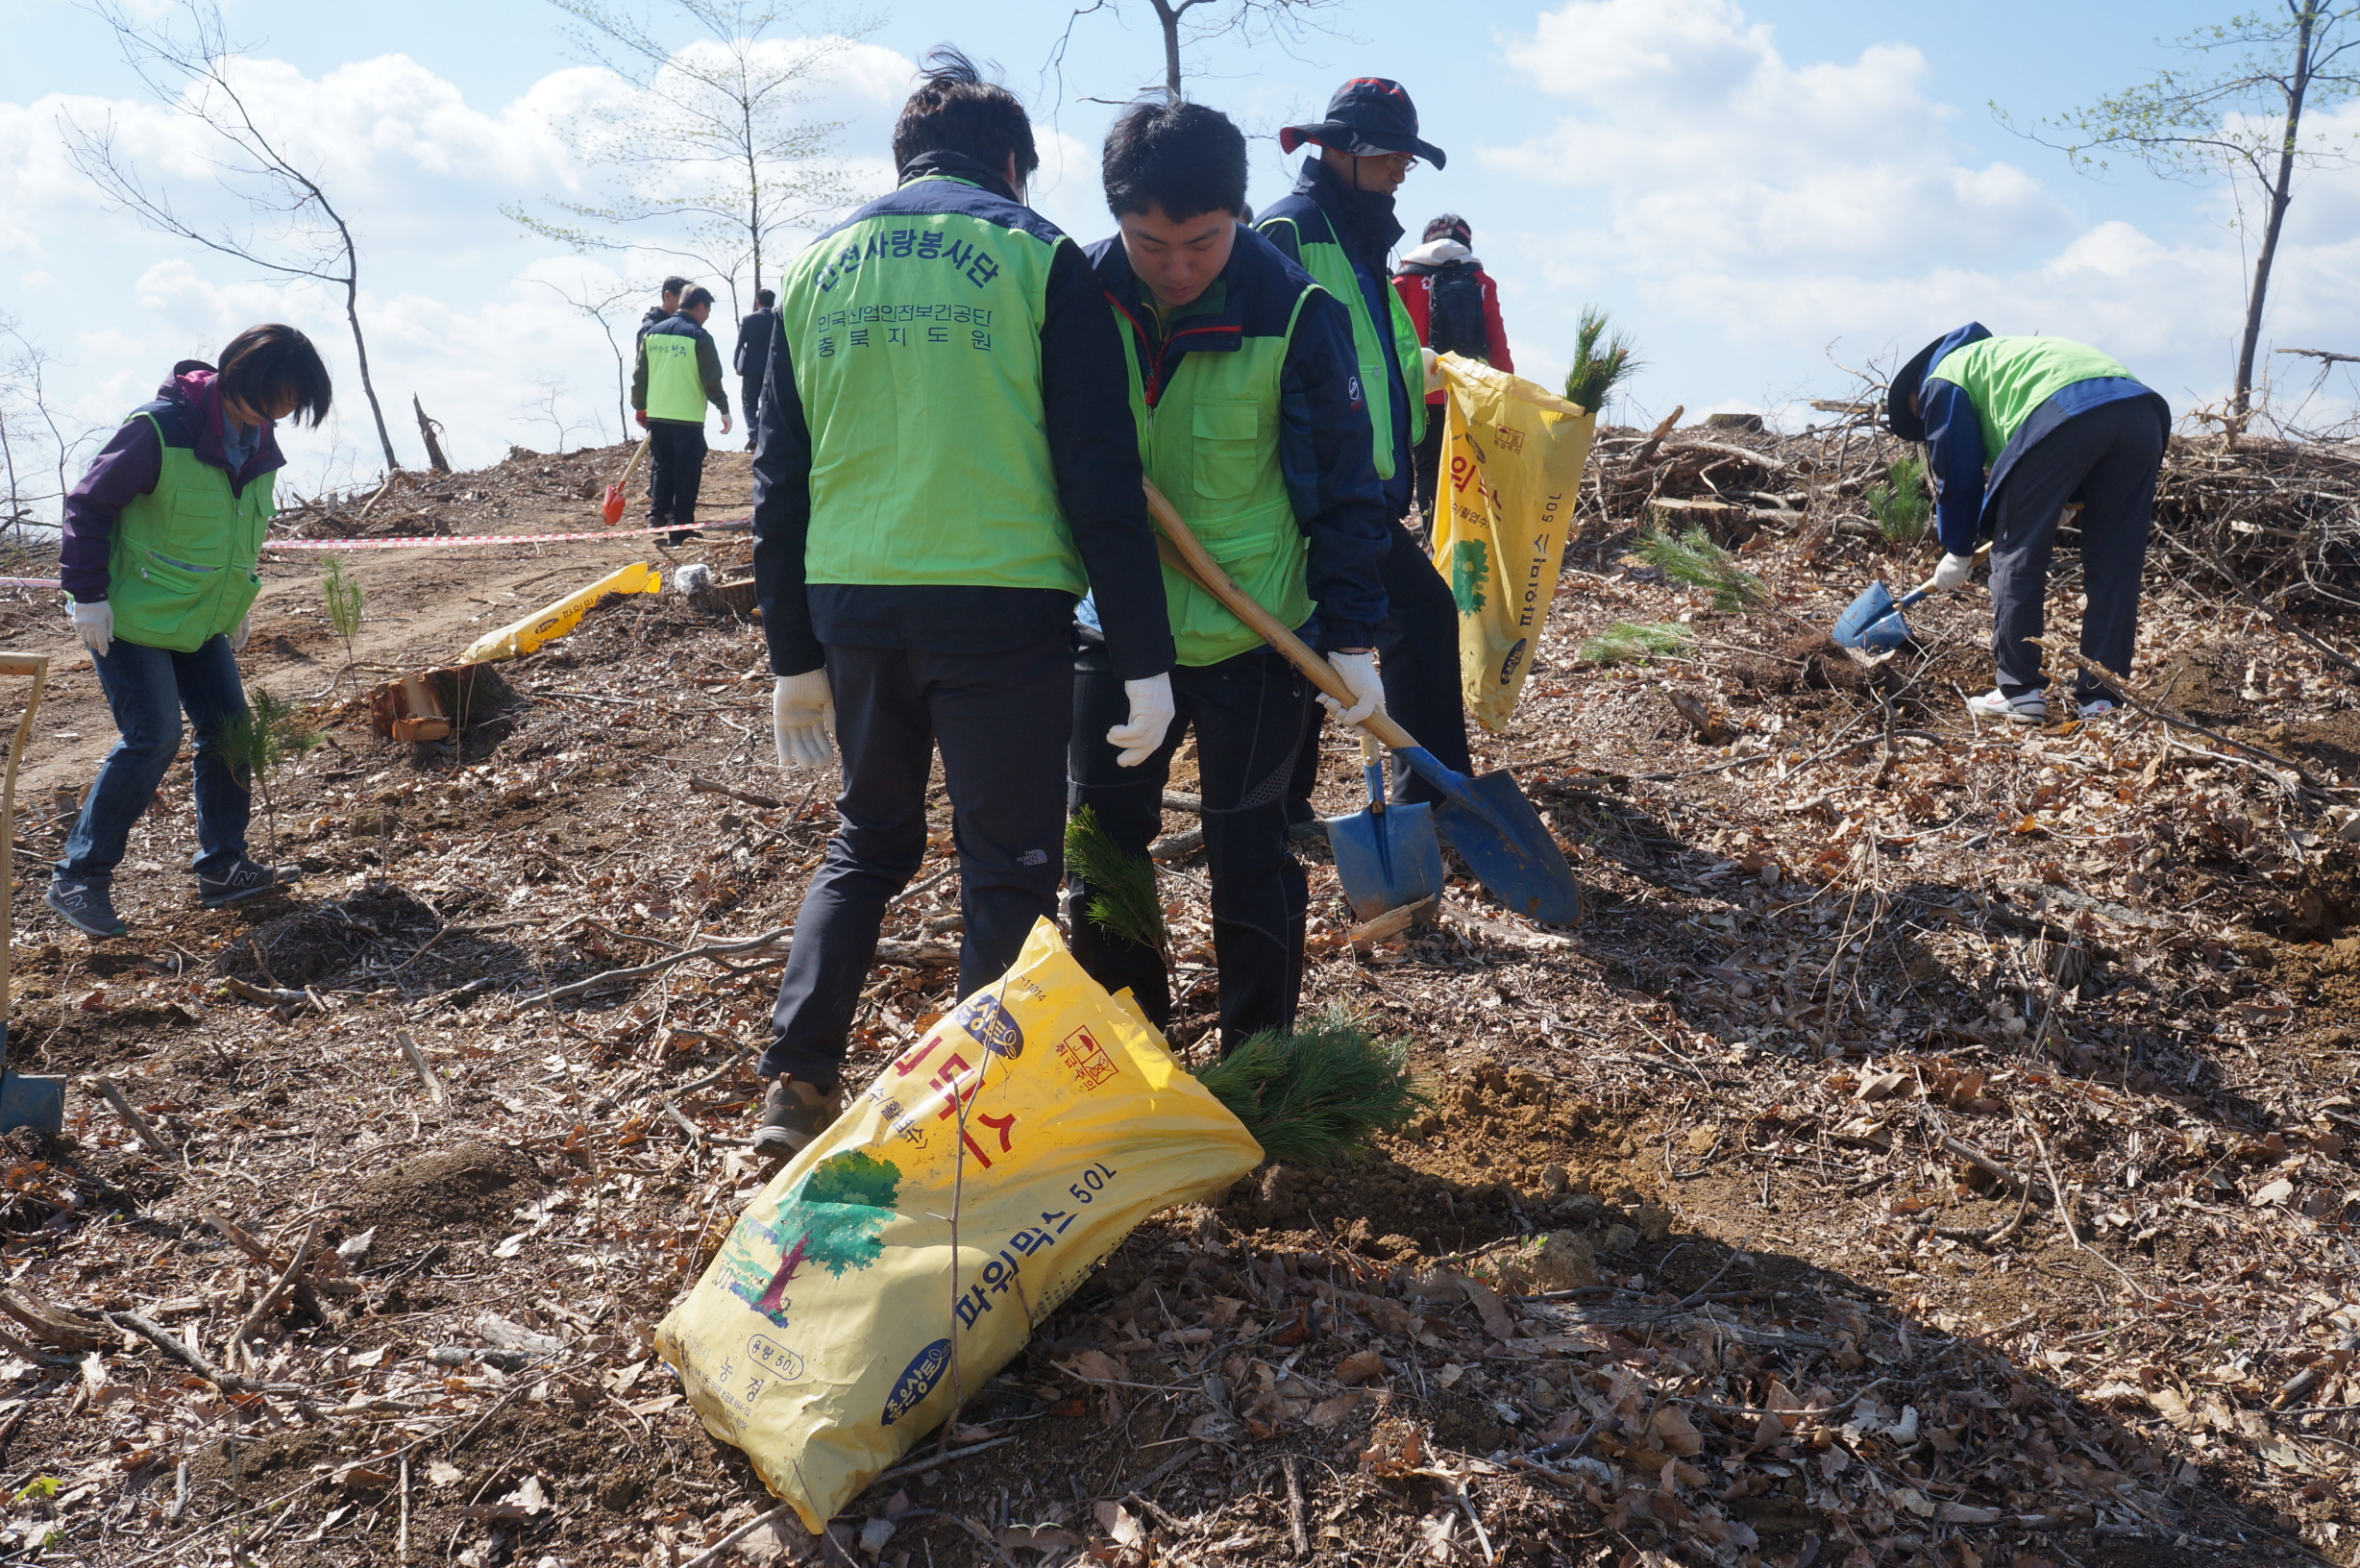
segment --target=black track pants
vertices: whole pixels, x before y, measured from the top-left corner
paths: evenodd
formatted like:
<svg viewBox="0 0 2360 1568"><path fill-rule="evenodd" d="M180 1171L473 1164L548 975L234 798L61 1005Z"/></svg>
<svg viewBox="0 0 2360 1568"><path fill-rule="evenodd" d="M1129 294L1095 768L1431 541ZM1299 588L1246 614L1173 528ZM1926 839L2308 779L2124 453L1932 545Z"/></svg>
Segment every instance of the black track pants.
<svg viewBox="0 0 2360 1568"><path fill-rule="evenodd" d="M669 421L650 421L650 526L674 525L675 532L668 536L667 543L678 543L684 530L696 527L695 514L706 448L703 426Z"/></svg>

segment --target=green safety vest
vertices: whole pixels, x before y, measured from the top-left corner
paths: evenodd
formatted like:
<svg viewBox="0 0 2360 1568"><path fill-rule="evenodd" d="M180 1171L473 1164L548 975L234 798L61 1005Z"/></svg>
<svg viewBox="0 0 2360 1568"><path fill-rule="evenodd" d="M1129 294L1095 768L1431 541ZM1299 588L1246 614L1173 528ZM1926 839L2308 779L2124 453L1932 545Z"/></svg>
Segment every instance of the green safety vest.
<svg viewBox="0 0 2360 1568"><path fill-rule="evenodd" d="M258 476L234 496L228 473L198 458L192 448L169 445L154 414L140 413L156 430L162 455L158 481L149 493L134 498L118 514L110 551L108 600L113 610L113 635L130 643L177 651L193 651L212 636L232 631L246 616L260 589L257 563L274 509L275 471Z"/></svg>
<svg viewBox="0 0 2360 1568"><path fill-rule="evenodd" d="M2023 424L2041 404L2068 385L2084 380L2130 377L2131 373L2112 357L2085 345L2054 337L2006 336L1984 338L1950 353L1927 376L1954 383L1965 391L1978 413L1987 464L1996 463Z"/></svg>
<svg viewBox="0 0 2360 1568"><path fill-rule="evenodd" d="M811 438L810 506L803 573L808 583L892 585L946 584L1085 592L1088 581L1059 501L1043 409L1041 338L1052 258L1068 239L1044 222L1036 233L968 213L887 208L823 236L790 264L780 287L778 309ZM901 186L903 192L936 183L970 192L978 187L945 176L923 176Z"/></svg>
<svg viewBox="0 0 2360 1568"><path fill-rule="evenodd" d="M699 335L651 330L640 339L647 363L646 412L650 419L704 425L708 401L698 360Z"/></svg>
<svg viewBox="0 0 2360 1568"><path fill-rule="evenodd" d="M1296 299L1283 336L1245 335L1235 351L1186 353L1152 408L1147 404L1138 334L1119 308L1116 312L1130 373L1131 397L1145 475L1181 513L1205 549L1241 589L1289 627L1301 626L1316 608L1307 589L1308 544L1286 487L1280 458L1281 378L1295 321L1315 289L1307 286ZM1207 667L1262 645L1262 638L1192 579L1166 564L1162 573L1178 665Z"/></svg>
<svg viewBox="0 0 2360 1568"><path fill-rule="evenodd" d="M1282 223L1296 231L1294 241L1298 263L1327 291L1344 305L1351 319L1363 390L1374 429L1375 467L1380 479L1390 479L1395 472L1396 447L1392 426L1391 371L1387 362L1385 332L1390 332L1393 360L1404 380L1410 422L1409 442L1414 447L1424 438L1427 418L1420 341L1405 303L1389 283L1380 288L1389 306L1389 320L1382 330L1374 320L1346 251L1323 220L1318 236L1306 235L1294 218L1283 215L1263 220L1256 228L1266 234Z"/></svg>

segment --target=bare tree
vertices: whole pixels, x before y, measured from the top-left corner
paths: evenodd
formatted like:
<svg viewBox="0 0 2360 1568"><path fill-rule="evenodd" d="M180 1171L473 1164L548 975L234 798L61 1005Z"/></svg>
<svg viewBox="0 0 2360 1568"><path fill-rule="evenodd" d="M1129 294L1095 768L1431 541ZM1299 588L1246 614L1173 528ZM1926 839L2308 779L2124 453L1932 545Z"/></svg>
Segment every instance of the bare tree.
<svg viewBox="0 0 2360 1568"><path fill-rule="evenodd" d="M86 429L69 434L61 425L46 380L55 356L26 334L14 317L0 313L0 337L14 346L0 351L0 482L7 486L0 498L0 525L14 527L20 548L26 543L25 531L52 502L61 507L69 486L72 462L94 432Z"/></svg>
<svg viewBox="0 0 2360 1568"><path fill-rule="evenodd" d="M627 435L629 421L627 404L628 366L608 312L645 297L650 289L644 284L626 282L609 289L584 276L571 292L545 279L533 278L527 280L552 289L573 308L598 323L609 347L615 368L615 389L618 430Z"/></svg>
<svg viewBox="0 0 2360 1568"><path fill-rule="evenodd" d="M182 215L168 191L151 187L118 142L111 116L94 130L63 113L60 116L69 154L78 167L112 204L132 211L153 228L283 277L310 279L341 288L362 382L387 468L400 469L371 378L357 306L357 255L351 226L326 194L315 172L289 150L282 132L265 127L235 81L243 50L231 42L216 0L179 0L179 24L146 25L116 0L96 0L92 8L111 29L125 61L163 106L206 128L215 144L216 180L269 232L264 237L235 225L204 226Z"/></svg>
<svg viewBox="0 0 2360 1568"><path fill-rule="evenodd" d="M735 315L740 277L751 270L750 290L762 287L769 242L780 232L810 228L850 203L852 188L832 150L842 123L805 118L798 111L828 82L834 61L867 28L786 37L801 16L797 6L739 0L668 0L664 11L694 37L678 46L656 34L654 24L595 0L550 0L574 20L566 35L581 57L612 71L633 88L629 102L587 113L568 128L580 158L613 171L613 185L602 203L545 202L554 218L507 205L502 212L529 231L582 251L640 251L677 257L726 283Z"/></svg>
<svg viewBox="0 0 2360 1568"><path fill-rule="evenodd" d="M2240 223L2247 224L2246 192L2254 191L2263 209L2237 362L2232 418L2249 413L2265 304L2297 169L2347 161L2351 144L2304 139L2304 116L2360 92L2360 58L2347 60L2360 45L2360 3L2334 4L2332 0L2280 0L2273 10L2240 14L2184 36L2176 46L2204 58L2205 71L2162 71L2149 81L2073 111L2023 134L2062 151L2083 171L2105 171L2111 152L2127 153L2163 177L2189 180L2227 177L2238 191ZM2016 129L1994 104L2001 122Z"/></svg>
<svg viewBox="0 0 2360 1568"><path fill-rule="evenodd" d="M562 405L571 389L564 378L543 377L533 382L540 395L519 405L521 411L531 414L534 425L547 423L554 432L555 445L552 450L553 455L563 455L566 450L565 442L578 431L600 429L596 422L567 418Z"/></svg>
<svg viewBox="0 0 2360 1568"><path fill-rule="evenodd" d="M1248 45L1274 41L1290 49L1311 31L1329 31L1315 13L1339 10L1343 0L1146 0L1159 25L1165 61L1164 89L1175 100L1183 97L1183 50L1230 36ZM1119 12L1123 0L1094 0L1074 11L1048 61L1049 72L1059 73L1074 23L1098 12Z"/></svg>

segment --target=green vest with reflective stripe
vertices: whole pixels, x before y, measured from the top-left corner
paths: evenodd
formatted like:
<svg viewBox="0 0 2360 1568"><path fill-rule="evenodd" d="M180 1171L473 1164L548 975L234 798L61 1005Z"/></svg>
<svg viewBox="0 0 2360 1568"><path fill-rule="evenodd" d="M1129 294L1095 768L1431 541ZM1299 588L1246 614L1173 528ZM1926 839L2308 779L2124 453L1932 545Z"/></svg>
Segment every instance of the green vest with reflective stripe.
<svg viewBox="0 0 2360 1568"><path fill-rule="evenodd" d="M1059 502L1042 402L1041 333L1055 246L1068 243L963 214L883 211L849 224L813 244L791 264L781 284L778 309L811 438L810 519L805 547L806 582L880 585L951 584L1085 592L1087 579Z"/></svg>
<svg viewBox="0 0 2360 1568"><path fill-rule="evenodd" d="M1118 309L1145 475L1179 511L1207 551L1240 587L1291 629L1304 625L1315 607L1306 586L1308 546L1286 487L1280 459L1281 377L1295 320L1314 290L1306 288L1296 299L1283 336L1245 335L1235 351L1186 353L1152 408L1147 404L1137 333ZM1210 666L1261 645L1262 638L1194 582L1166 563L1163 577L1178 665Z"/></svg>
<svg viewBox="0 0 2360 1568"><path fill-rule="evenodd" d="M1995 463L2022 425L2042 403L2067 385L2093 379L2130 378L2131 373L2113 358L2086 345L2052 337L2004 336L1982 339L1953 352L1928 374L1929 378L1952 382L1966 392L1979 416L1986 464Z"/></svg>
<svg viewBox="0 0 2360 1568"><path fill-rule="evenodd" d="M1393 478L1396 454L1385 334L1390 334L1394 364L1399 366L1407 392L1410 446L1423 440L1427 419L1421 348L1414 324L1397 291L1386 283L1380 290L1388 303L1388 320L1381 326L1373 319L1346 251L1331 238L1315 240L1303 235L1294 219L1283 215L1263 220L1256 228L1265 234L1281 223L1296 229L1297 261L1324 289L1344 305L1351 319L1362 385L1374 428L1375 466L1381 480Z"/></svg>
<svg viewBox="0 0 2360 1568"><path fill-rule="evenodd" d="M699 340L697 335L651 331L641 340L647 363L646 412L650 419L703 425L708 402L698 360Z"/></svg>
<svg viewBox="0 0 2360 1568"><path fill-rule="evenodd" d="M199 459L192 449L165 443L161 426L152 414L140 413L157 431L162 461L154 489L124 505L116 520L110 551L108 600L113 610L113 635L130 643L177 651L193 651L210 637L233 630L247 614L259 591L258 557L274 512L275 472L258 475L234 496L226 472Z"/></svg>

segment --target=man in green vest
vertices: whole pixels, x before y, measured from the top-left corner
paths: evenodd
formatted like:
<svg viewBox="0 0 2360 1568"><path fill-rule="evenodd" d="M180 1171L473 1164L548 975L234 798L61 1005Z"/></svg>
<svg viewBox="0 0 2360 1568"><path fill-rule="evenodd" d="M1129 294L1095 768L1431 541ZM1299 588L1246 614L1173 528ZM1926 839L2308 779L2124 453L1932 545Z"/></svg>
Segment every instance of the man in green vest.
<svg viewBox="0 0 2360 1568"><path fill-rule="evenodd" d="M1374 429L1374 464L1385 490L1389 547L1382 564L1389 615L1379 635L1385 699L1391 716L1448 768L1471 772L1460 672L1457 609L1452 594L1428 555L1400 521L1414 507L1414 449L1422 436L1427 414L1420 343L1406 306L1389 282L1389 255L1405 232L1395 216L1394 194L1420 159L1441 168L1446 155L1420 136L1415 107L1398 82L1364 77L1340 87L1321 121L1280 129L1282 151L1315 145L1292 192L1266 208L1255 227L1345 306L1351 320L1357 358ZM1291 817L1308 821L1316 757L1308 747L1296 776ZM1431 788L1414 775L1397 783L1406 800L1437 799Z"/></svg>
<svg viewBox="0 0 2360 1568"><path fill-rule="evenodd" d="M676 525L664 541L674 547L696 533L695 512L705 453L704 424L707 403L720 410L722 434L729 434L731 420L717 345L704 327L714 302L710 290L697 285L682 295L679 311L648 329L639 339L631 395L638 423L649 431L651 526Z"/></svg>
<svg viewBox="0 0 2360 1568"><path fill-rule="evenodd" d="M1888 394L1888 423L1897 435L1928 444L1943 556L1932 581L1945 591L1968 580L1978 539L1990 536L1997 688L1966 702L1973 714L2022 723L2043 723L2049 716L2042 650L2028 640L2044 636L2047 574L2064 506L2080 502L2079 534L2086 600L2079 643L2081 657L2117 674L2128 674L2135 647L2141 576L2151 527L2155 485L2172 418L2165 401L2101 351L2057 337L1995 337L1980 323L1969 323L1928 345L1895 377ZM2085 670L2076 677L2076 711L2086 720L2113 710L2118 695Z"/></svg>
<svg viewBox="0 0 2360 1568"><path fill-rule="evenodd" d="M1111 130L1102 158L1104 191L1121 232L1090 251L1128 351L1131 393L1146 472L1233 579L1267 610L1327 651L1360 695L1342 720L1354 723L1381 706L1371 653L1387 607L1381 571L1389 525L1347 315L1339 303L1261 235L1240 225L1248 174L1244 137L1224 115L1198 103L1145 101L1125 110ZM1162 585L1176 646L1175 722L1143 766L1126 770L1103 731L1125 711L1097 605L1085 600L1079 635L1070 761L1073 805L1092 809L1122 852L1143 859L1161 823L1161 794L1184 730L1194 732L1209 873L1220 1037L1225 1051L1263 1028L1291 1028L1300 990L1308 883L1288 844L1287 790L1316 711L1308 680L1209 594L1168 567ZM1129 986L1151 1020L1167 1025L1171 1008L1163 955L1077 913L1071 942L1076 958L1109 990ZM1069 907L1085 912L1094 892L1077 877Z"/></svg>
<svg viewBox="0 0 2360 1568"><path fill-rule="evenodd" d="M274 434L277 422L293 416L316 426L332 404L331 378L308 338L292 327L271 324L241 331L221 353L219 366L183 360L157 393L111 437L64 501L60 568L73 626L89 654L119 732L54 869L45 903L92 938L117 937L127 929L111 902L111 878L125 852L129 831L150 803L182 745L184 710L195 731L193 773L198 852L193 863L201 902L210 909L237 901L297 878L300 870L249 860L245 836L251 806L247 773L224 755L230 730L249 716L234 657L247 642L249 611L259 591L258 555L274 508L275 472L285 464Z"/></svg>
<svg viewBox="0 0 2360 1568"><path fill-rule="evenodd" d="M754 457L754 578L774 676L774 723L782 766L840 759L839 828L802 900L760 1071L771 1080L752 1146L774 1158L802 1148L839 1114L841 1061L887 903L915 874L926 850L929 771L938 747L951 807L963 921L959 991L970 994L1003 974L1038 919L1053 915L1062 873L1066 748L1072 717L1071 617L1086 589L1103 612L1108 659L1127 706L1109 737L1133 766L1156 751L1171 715L1171 644L1116 327L1080 249L1020 200L1039 159L1025 108L954 51L936 50L893 133L898 189L864 207L792 261L783 276Z"/></svg>

